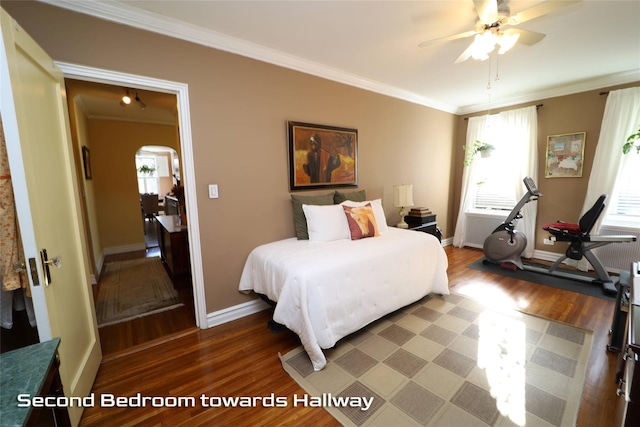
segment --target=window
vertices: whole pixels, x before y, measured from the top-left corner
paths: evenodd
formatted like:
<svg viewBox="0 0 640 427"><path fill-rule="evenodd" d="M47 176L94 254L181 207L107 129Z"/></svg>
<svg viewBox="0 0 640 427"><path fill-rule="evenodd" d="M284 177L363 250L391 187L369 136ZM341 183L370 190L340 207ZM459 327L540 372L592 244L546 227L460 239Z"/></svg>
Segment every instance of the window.
<svg viewBox="0 0 640 427"><path fill-rule="evenodd" d="M608 202L609 206L606 217L603 222L609 225L628 226L635 228L640 228L640 185L638 185L638 170L640 170L640 155L633 151L625 155L628 157L623 165L620 173Z"/></svg>
<svg viewBox="0 0 640 427"><path fill-rule="evenodd" d="M150 193L153 194L158 194L158 174L156 158L155 156L135 156L139 191L140 194Z"/></svg>
<svg viewBox="0 0 640 427"><path fill-rule="evenodd" d="M517 202L516 198L515 187L510 185L505 185L505 182L518 181L517 172L512 158L513 154L509 144L509 139L501 136L505 133L501 126L501 119L498 114L490 116L485 133L486 142L495 147L487 158L479 154L473 159L474 166L471 184L475 186L474 209L511 210Z"/></svg>

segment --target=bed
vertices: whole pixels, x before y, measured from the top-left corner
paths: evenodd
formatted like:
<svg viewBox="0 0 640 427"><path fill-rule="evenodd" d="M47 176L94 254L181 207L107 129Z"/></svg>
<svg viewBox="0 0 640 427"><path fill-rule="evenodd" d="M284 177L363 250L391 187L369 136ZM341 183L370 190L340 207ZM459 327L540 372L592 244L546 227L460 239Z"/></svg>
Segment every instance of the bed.
<svg viewBox="0 0 640 427"><path fill-rule="evenodd" d="M345 237L324 241L314 238L313 227L309 227L310 241L291 238L262 245L251 251L245 264L238 289L263 295L276 303L272 320L284 325L299 336L315 370L320 370L327 364L322 349L332 348L337 341L374 321L431 293L448 294L447 257L438 239L428 233L386 227L385 221L383 230L373 237L354 240ZM308 222L312 216L305 210Z"/></svg>

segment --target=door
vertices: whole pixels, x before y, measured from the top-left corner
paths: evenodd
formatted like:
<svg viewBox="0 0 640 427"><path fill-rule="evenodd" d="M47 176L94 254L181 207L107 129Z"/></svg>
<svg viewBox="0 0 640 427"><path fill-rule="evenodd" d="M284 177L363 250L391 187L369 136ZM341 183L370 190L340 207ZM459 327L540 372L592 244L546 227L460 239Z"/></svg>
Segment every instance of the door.
<svg viewBox="0 0 640 427"><path fill-rule="evenodd" d="M62 73L48 56L13 20L4 10L0 9L2 36L0 59L0 105L13 184L19 224L24 247L25 260L35 262L37 273L30 277L39 335L42 342L56 336L62 338L59 352L61 377L66 396L88 396L102 358L89 277L86 240L82 231L80 204L75 176L63 77ZM73 425L79 424L82 409L68 408ZM58 269L53 263L46 265L42 256L45 249L50 260L59 255L61 263Z"/></svg>

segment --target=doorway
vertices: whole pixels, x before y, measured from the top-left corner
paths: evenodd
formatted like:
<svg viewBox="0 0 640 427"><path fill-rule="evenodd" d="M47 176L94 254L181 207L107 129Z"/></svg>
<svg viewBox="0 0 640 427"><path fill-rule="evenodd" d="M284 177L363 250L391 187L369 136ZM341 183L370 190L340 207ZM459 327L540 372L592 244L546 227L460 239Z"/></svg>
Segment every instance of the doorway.
<svg viewBox="0 0 640 427"><path fill-rule="evenodd" d="M186 85L84 67L57 63L62 70L66 78L88 83L97 83L111 86L115 92L131 89L136 97L144 101L145 108L132 110L140 115L142 109L147 116L156 117L148 112L152 110L154 96L164 96L168 94L173 97L172 107L173 111L172 119L175 126L175 136L178 141L178 159L184 179L185 193L185 202L189 207L189 229L197 230L197 206L193 191L194 185L193 160L190 133L188 103L188 93ZM190 324L186 326L206 328L206 310L204 304L204 295L199 238L196 232L190 232L189 237L189 254L192 261L191 268L192 284L184 296L188 300L186 305ZM94 248L94 282L99 283L100 275L105 263L120 258L132 258L149 255L157 256L153 249L148 255L144 243L141 251L132 250L105 254ZM142 326L143 330L135 332L136 340L154 340L166 332L156 326ZM178 313L164 313L165 319L158 315L157 324L172 323L185 326L184 321L166 320L166 316ZM90 237L96 233L96 227L88 227L87 233ZM151 317L137 323L153 324L155 318ZM105 328L104 335L123 336L120 332L110 333ZM155 334L144 332L144 328L157 330ZM80 180L82 177L82 164L77 172ZM110 104L123 109L119 102ZM133 325L120 325L127 330ZM89 194L82 185L84 196ZM100 332L101 338L104 332L101 328ZM91 172L96 173L95 166ZM112 341L110 338L101 341ZM118 134L112 136L118 139ZM74 92L70 90L69 96ZM81 101L79 108L83 106ZM185 293L182 289L181 294Z"/></svg>

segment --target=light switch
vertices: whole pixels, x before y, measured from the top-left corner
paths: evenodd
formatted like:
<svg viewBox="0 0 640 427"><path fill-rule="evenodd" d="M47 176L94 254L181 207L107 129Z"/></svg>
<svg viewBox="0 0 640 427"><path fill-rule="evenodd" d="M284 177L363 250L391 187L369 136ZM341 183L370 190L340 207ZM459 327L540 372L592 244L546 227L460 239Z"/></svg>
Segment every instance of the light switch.
<svg viewBox="0 0 640 427"><path fill-rule="evenodd" d="M212 184L208 186L209 192L209 198L211 199L215 199L219 197L218 192L218 185L216 184Z"/></svg>

